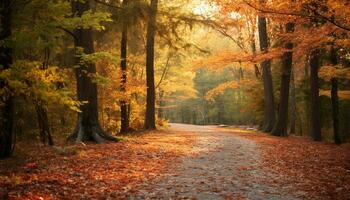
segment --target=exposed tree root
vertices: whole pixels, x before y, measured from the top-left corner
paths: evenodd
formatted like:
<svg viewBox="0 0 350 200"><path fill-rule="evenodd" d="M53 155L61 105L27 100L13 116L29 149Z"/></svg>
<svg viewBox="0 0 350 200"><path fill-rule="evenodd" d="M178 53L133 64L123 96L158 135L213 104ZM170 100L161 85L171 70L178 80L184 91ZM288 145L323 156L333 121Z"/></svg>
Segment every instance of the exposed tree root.
<svg viewBox="0 0 350 200"><path fill-rule="evenodd" d="M101 144L110 141L117 142L121 140L103 131L99 124L97 123L92 123L94 124L90 127L84 127L81 120L79 120L77 125L73 133L67 138L67 142L71 142L80 143L86 141L97 142L95 143Z"/></svg>

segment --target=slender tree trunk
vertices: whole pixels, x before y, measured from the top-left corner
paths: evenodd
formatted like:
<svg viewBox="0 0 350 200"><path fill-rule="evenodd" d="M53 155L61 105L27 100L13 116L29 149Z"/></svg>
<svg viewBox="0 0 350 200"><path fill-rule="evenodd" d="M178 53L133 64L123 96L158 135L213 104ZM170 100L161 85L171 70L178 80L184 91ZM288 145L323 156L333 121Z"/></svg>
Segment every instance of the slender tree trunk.
<svg viewBox="0 0 350 200"><path fill-rule="evenodd" d="M316 141L320 141L322 140L321 133L320 110L319 89L319 80L318 76L319 62L319 50L312 50L312 51L309 58L310 70L310 104L311 108L310 113L310 136Z"/></svg>
<svg viewBox="0 0 350 200"><path fill-rule="evenodd" d="M334 78L331 79L331 86L332 84L331 91L331 96L332 110L333 126L334 142L337 144L341 144L341 138L339 132L339 106L338 87L338 79L334 77ZM331 51L331 61L333 65L337 65L338 63L337 58L337 54L336 49L332 48Z"/></svg>
<svg viewBox="0 0 350 200"><path fill-rule="evenodd" d="M296 101L295 86L295 79L294 70L292 70L291 73L291 82L290 86L291 88L290 92L291 98L291 105L290 103L291 109L291 113L290 111L291 116L290 123L290 127L289 134L294 134L296 133L296 129L297 113Z"/></svg>
<svg viewBox="0 0 350 200"><path fill-rule="evenodd" d="M14 149L15 143L15 134L13 131L13 116L14 102L12 94L9 92L7 92L1 96L1 103L0 130L0 159L6 158L11 156ZM9 0L2 0L0 4L0 19L1 17L0 40L3 42L11 37L12 33L12 4L14 3ZM5 43L0 43L0 70L6 70L10 68L13 62L12 49ZM6 81L0 79L0 89L3 89L8 86Z"/></svg>
<svg viewBox="0 0 350 200"><path fill-rule="evenodd" d="M164 98L163 100L164 96L164 92L161 88L159 91L159 102L158 115L158 119L162 119L164 116L164 112L163 108L165 105Z"/></svg>
<svg viewBox="0 0 350 200"><path fill-rule="evenodd" d="M35 105L37 116L41 142L45 145L47 141L47 143L52 146L54 144L51 133L48 115L47 106L45 101L41 100L37 100L35 103ZM45 70L48 68L49 64L50 53L49 48L46 47L44 53L44 60L42 65L41 70Z"/></svg>
<svg viewBox="0 0 350 200"><path fill-rule="evenodd" d="M77 92L78 100L82 102L87 102L80 106L81 111L78 115L78 121L75 130L72 134L68 139L77 143L84 141L93 141L98 143L102 143L107 140L118 141L118 139L111 136L103 131L99 123L98 116L97 88L97 84L92 80L91 75L94 75L96 72L96 68L95 64L86 62L81 59L80 49L83 49L83 54L90 54L94 53L94 49L92 31L91 29L78 28L74 30L74 42L76 53L76 65L78 66L75 71L77 83ZM83 13L90 10L90 1L89 0L85 1L72 1L72 11L79 17L81 17Z"/></svg>
<svg viewBox="0 0 350 200"><path fill-rule="evenodd" d="M126 92L127 72L127 37L128 25L126 19L123 20L122 28L121 49L121 70L122 74L121 83L121 90L126 96ZM126 100L122 100L121 102L120 100L121 116L121 128L120 132L123 133L127 133L129 128L128 106L128 104ZM126 8L128 4L128 0L124 0L123 2L123 6L124 10Z"/></svg>
<svg viewBox="0 0 350 200"><path fill-rule="evenodd" d="M47 109L45 105L42 105L45 103L41 101L37 101L35 106L37 114L39 128L40 130L40 138L42 143L46 145L46 141L50 146L54 145L54 143L51 134L50 126L49 122Z"/></svg>
<svg viewBox="0 0 350 200"><path fill-rule="evenodd" d="M310 125L311 119L311 113L310 108L311 110L310 99L310 93L309 95L310 87L310 72L309 57L306 57L304 69L304 78L306 87L303 91L304 95L304 104L305 120L302 120L300 117L300 122L304 122L306 130L302 132L304 132L310 135L309 133L311 132L311 123ZM302 125L301 127L303 127ZM301 135L303 135L302 133Z"/></svg>
<svg viewBox="0 0 350 200"><path fill-rule="evenodd" d="M289 97L290 79L292 67L292 60L293 54L291 51L289 52L285 52L283 55L282 59L281 82L279 112L277 121L272 131L272 135L279 136L287 136L288 114ZM294 31L294 23L288 23L286 26L286 33L290 33ZM285 45L285 49L292 50L293 46L292 42L287 42Z"/></svg>
<svg viewBox="0 0 350 200"><path fill-rule="evenodd" d="M262 73L263 78L264 94L264 99L265 103L264 110L264 125L263 130L266 132L270 132L272 129L274 125L275 121L275 114L273 88L271 70L271 62L270 60L266 60L261 63ZM258 20L258 25L259 35L260 47L261 51L265 53L268 52L268 40L267 29L266 18L259 15Z"/></svg>
<svg viewBox="0 0 350 200"><path fill-rule="evenodd" d="M154 45L155 39L156 21L156 17L158 5L158 0L151 0L150 9L150 16L148 21L147 34L146 57L146 71L147 93L146 113L145 122L145 129L150 130L156 129L155 118L155 95L154 72Z"/></svg>
<svg viewBox="0 0 350 200"><path fill-rule="evenodd" d="M223 98L224 97L218 96L218 99L216 100L217 104L217 110L218 108L217 117L217 122L221 124L224 123L224 115L225 111L223 110L225 110Z"/></svg>
<svg viewBox="0 0 350 200"><path fill-rule="evenodd" d="M251 50L253 55L257 54L256 53L256 49L255 36L255 32L253 32L251 38L252 38L251 41ZM254 64L255 74L256 78L259 79L261 78L261 73L257 64Z"/></svg>

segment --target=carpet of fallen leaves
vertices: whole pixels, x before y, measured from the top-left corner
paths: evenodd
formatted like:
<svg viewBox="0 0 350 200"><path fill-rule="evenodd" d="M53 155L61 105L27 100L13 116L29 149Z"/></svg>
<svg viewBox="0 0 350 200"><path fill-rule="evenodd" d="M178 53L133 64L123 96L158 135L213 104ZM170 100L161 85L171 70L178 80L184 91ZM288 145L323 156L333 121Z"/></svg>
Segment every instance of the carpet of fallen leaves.
<svg viewBox="0 0 350 200"><path fill-rule="evenodd" d="M127 137L121 142L98 145L90 144L85 145L81 144L67 147L64 151L58 149L36 145L22 147L21 152L25 155L17 155L7 160L0 161L0 188L4 191L8 192L10 199L111 199L123 199L131 190L135 190L141 183L154 178L171 164L174 159L189 152L195 137L188 133L184 134L178 133L174 134L168 131L157 131L138 136Z"/></svg>
<svg viewBox="0 0 350 200"><path fill-rule="evenodd" d="M273 179L269 180L273 184L277 184L281 186L290 186L306 193L308 198L312 197L316 199L337 199L341 200L350 199L350 144L336 145L331 143L321 142L315 142L305 137L291 136L284 138L276 137L261 133L242 130L226 130L254 141L258 144L262 152L263 160L263 166L265 170L270 170L285 178Z"/></svg>

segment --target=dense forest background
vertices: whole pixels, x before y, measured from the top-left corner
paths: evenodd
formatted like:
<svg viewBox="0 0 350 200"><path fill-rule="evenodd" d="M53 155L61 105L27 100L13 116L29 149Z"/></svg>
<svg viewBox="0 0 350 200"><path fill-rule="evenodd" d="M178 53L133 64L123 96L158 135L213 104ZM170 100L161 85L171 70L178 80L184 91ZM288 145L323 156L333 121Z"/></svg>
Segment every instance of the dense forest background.
<svg viewBox="0 0 350 200"><path fill-rule="evenodd" d="M239 67L232 66L230 70L226 69L221 72L215 72L204 70L195 71L194 86L197 92L197 97L169 103L172 107L166 111L165 118L173 122L203 125L208 124L218 125L220 124L247 127L254 129L262 126L264 115L264 101L262 97L262 85L258 82L253 82L247 85L249 78L254 78L255 74L251 71L246 71ZM309 114L309 95L307 73L307 68L306 71L300 71L297 75L298 80L290 84L294 91L290 91L292 96L289 108L295 110L289 110L288 116L289 120L288 125L288 132L294 134L308 136L310 127ZM331 100L326 92L330 89L330 85L327 81L322 81L320 86L324 93L320 96L321 108L322 131L324 139L328 141L333 141L332 105ZM349 127L348 122L349 116L349 102L347 98L341 98L339 101L339 114L340 124L339 131L343 141L349 140ZM279 81L280 72L277 64L272 72L274 87L275 101L278 102L280 90ZM243 85L226 86L227 82L237 82L238 80ZM347 83L345 80L341 87L348 90ZM217 90L222 90L223 85L228 88L221 92L216 93ZM277 104L275 110L277 113L279 104Z"/></svg>
<svg viewBox="0 0 350 200"><path fill-rule="evenodd" d="M315 140L329 140L338 143L349 141L350 135L350 94L350 57L349 51L350 15L349 2L345 0L323 1L246 1L212 0L208 1L190 0L161 1L127 0L122 1L100 0L73 1L59 0L1 0L0 65L1 120L0 157L8 157L14 149L15 141L39 140L43 143L52 145L63 138L77 143L88 140L100 143L110 140L117 141L120 134L166 126L167 121L198 124L220 124L257 126L262 130L281 137L290 134L310 136Z"/></svg>

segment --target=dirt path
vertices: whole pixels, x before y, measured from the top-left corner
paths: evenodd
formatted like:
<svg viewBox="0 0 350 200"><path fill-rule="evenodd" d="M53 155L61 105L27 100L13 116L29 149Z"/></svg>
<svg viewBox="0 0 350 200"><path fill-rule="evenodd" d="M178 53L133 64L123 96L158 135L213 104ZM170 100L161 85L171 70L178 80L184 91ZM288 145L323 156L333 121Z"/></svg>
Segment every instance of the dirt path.
<svg viewBox="0 0 350 200"><path fill-rule="evenodd" d="M197 140L192 149L192 153L188 156L183 157L169 168L166 173L158 177L151 183L145 183L139 190L137 194L129 197L129 199L298 199L299 194L291 194L289 188L281 186L277 187L267 183L266 180L272 180L277 175L262 171L259 166L261 161L259 150L254 142L245 138L222 132L218 128L207 126L200 126L176 124L171 124L170 131L181 133L192 132L197 136Z"/></svg>

